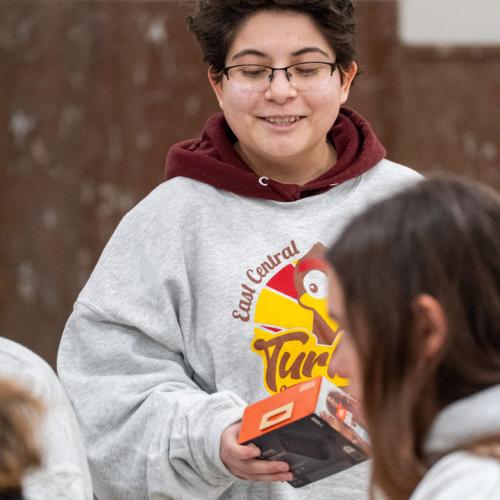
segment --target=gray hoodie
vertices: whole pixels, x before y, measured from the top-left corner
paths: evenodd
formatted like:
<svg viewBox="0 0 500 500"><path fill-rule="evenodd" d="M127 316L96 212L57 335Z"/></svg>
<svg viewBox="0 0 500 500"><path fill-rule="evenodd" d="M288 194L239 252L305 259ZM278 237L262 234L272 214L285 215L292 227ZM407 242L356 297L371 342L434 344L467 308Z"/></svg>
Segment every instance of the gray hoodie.
<svg viewBox="0 0 500 500"><path fill-rule="evenodd" d="M412 170L383 159L370 170L323 193L290 202L245 197L186 177L176 177L161 185L126 215L116 230L77 301L62 338L58 362L59 375L72 400L86 440L95 492L99 499L253 500L360 499L366 496L368 480L367 463L296 490L287 483L258 483L236 479L219 459L221 431L240 419L245 406L293 384L321 374L335 380L335 374L326 373L337 328L326 316L326 277L318 265L317 250L330 243L350 218L369 203L419 180L420 176Z"/></svg>

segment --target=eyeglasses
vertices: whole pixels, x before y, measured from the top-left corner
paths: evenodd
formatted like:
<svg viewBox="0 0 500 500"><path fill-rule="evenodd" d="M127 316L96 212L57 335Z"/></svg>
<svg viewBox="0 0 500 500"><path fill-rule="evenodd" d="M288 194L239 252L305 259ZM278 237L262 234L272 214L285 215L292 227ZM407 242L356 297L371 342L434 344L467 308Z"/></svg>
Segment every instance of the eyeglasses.
<svg viewBox="0 0 500 500"><path fill-rule="evenodd" d="M281 68L275 68L270 66L250 64L230 66L223 69L223 73L233 86L241 90L258 91L262 91L268 88L274 77L275 71L284 71L286 78L296 90L305 90L320 87L326 83L333 74L337 67L337 62L304 62L294 64Z"/></svg>

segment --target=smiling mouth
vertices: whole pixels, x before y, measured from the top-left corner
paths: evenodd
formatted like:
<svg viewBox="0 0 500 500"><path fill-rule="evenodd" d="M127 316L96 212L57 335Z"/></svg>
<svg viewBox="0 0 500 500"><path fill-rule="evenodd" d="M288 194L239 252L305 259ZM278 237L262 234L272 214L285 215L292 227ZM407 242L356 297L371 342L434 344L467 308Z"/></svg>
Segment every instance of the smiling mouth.
<svg viewBox="0 0 500 500"><path fill-rule="evenodd" d="M261 119L273 125L281 126L285 127L290 126L297 122L304 117L302 116L297 115L293 116L279 116L281 117L276 116L262 117Z"/></svg>

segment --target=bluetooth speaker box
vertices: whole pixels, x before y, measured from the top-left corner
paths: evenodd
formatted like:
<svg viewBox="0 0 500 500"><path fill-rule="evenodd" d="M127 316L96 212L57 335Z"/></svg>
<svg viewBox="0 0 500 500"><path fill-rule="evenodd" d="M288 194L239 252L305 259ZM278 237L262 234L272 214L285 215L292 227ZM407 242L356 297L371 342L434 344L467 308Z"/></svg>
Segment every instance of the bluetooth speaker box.
<svg viewBox="0 0 500 500"><path fill-rule="evenodd" d="M364 461L369 457L370 449L366 432L360 421L360 409L358 403L349 395L323 377L318 377L293 386L282 392L250 405L244 411L239 437L239 443L244 444L254 443L261 451L260 459L287 461L295 478L288 482L295 487L300 487L344 470Z"/></svg>

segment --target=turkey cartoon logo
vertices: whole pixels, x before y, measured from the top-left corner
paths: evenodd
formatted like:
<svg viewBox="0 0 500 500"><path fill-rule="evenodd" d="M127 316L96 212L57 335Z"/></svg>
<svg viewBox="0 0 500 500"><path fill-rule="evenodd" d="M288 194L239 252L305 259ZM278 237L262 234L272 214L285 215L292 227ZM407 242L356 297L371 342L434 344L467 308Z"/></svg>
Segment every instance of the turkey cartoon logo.
<svg viewBox="0 0 500 500"><path fill-rule="evenodd" d="M315 336L319 344L328 345L332 345L338 333L334 323L329 319L327 311L327 266L323 259L325 248L321 243L316 243L304 258L297 263L294 273L294 282L295 288L298 294L298 301L301 306L311 311L313 315L313 319L312 332Z"/></svg>
<svg viewBox="0 0 500 500"><path fill-rule="evenodd" d="M326 248L322 243L316 243L301 259L291 262L271 277L262 289L256 302L254 338L251 349L261 357L264 365L264 383L267 390L272 394L282 391L290 386L316 376L325 376L338 386L345 386L349 381L334 372L333 365L330 361L342 337L343 333L337 324L329 317L327 299L328 284L327 265L323 258Z"/></svg>

